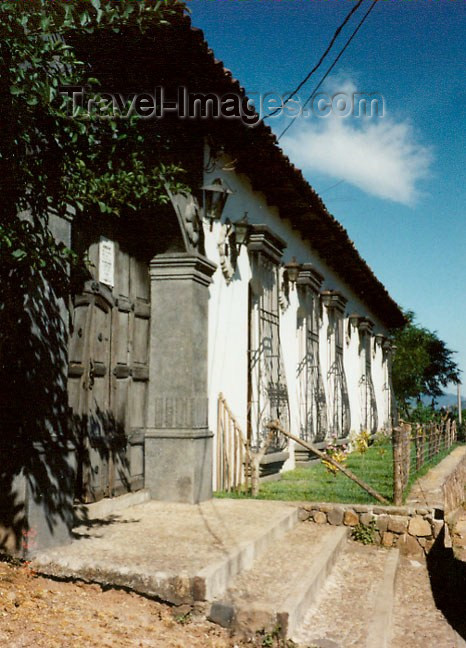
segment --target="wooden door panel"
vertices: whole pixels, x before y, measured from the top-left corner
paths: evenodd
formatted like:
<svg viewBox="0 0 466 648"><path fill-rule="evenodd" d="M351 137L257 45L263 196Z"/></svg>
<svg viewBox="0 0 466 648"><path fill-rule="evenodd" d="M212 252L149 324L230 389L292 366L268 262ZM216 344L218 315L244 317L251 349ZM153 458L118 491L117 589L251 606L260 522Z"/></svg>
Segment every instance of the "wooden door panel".
<svg viewBox="0 0 466 648"><path fill-rule="evenodd" d="M138 298L148 303L150 299L150 281L147 264L144 263L131 256L130 263L130 293L134 301Z"/></svg>
<svg viewBox="0 0 466 648"><path fill-rule="evenodd" d="M88 502L142 488L144 484L144 431L147 396L150 310L150 284L147 264L132 257L115 242L115 268L113 289L98 282L98 244L91 245L89 252L95 280L87 283L83 294L76 298L73 319L73 333L70 340L69 357L70 362L69 381L70 404L80 420L82 430L83 446L80 452L81 461L80 476L82 486L80 490L81 498Z"/></svg>
<svg viewBox="0 0 466 648"><path fill-rule="evenodd" d="M132 360L135 364L146 365L147 361L149 336L149 319L143 319L140 317L134 316L134 336Z"/></svg>
<svg viewBox="0 0 466 648"><path fill-rule="evenodd" d="M131 396L129 404L129 415L128 417L131 423L130 431L139 428L144 427L145 423L146 386L146 381L134 381L133 379L131 386Z"/></svg>

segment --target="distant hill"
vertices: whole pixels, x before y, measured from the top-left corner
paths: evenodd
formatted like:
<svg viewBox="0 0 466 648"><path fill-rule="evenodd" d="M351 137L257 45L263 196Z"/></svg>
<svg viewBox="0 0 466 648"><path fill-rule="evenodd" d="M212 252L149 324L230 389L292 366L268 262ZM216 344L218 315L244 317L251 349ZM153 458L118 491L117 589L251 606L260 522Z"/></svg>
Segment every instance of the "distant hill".
<svg viewBox="0 0 466 648"><path fill-rule="evenodd" d="M457 407L457 393L445 393L445 394L436 398L435 400L438 408L443 407ZM430 405L431 401L431 397L423 397L422 400L425 405ZM466 409L466 397L462 396L461 400L462 402L462 409Z"/></svg>

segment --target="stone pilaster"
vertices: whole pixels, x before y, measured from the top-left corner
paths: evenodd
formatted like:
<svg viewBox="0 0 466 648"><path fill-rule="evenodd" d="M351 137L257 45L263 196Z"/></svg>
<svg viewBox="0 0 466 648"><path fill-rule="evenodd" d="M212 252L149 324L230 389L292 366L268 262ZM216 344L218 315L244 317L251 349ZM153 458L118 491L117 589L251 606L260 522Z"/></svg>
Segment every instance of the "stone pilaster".
<svg viewBox="0 0 466 648"><path fill-rule="evenodd" d="M150 265L151 289L150 379L149 386L148 419L145 437L145 484L154 499L196 503L212 497L212 433L208 430L207 384L208 326L208 288L216 266L200 255L181 253L160 255L154 258Z"/></svg>

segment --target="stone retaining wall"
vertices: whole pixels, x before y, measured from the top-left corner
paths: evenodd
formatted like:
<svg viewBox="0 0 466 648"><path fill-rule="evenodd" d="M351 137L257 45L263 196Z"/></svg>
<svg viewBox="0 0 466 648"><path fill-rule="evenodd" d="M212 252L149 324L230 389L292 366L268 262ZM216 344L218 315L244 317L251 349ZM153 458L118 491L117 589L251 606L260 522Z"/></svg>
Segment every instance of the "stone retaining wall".
<svg viewBox="0 0 466 648"><path fill-rule="evenodd" d="M369 525L371 521L375 521L376 532L375 534L376 542L386 547L398 547L403 554L428 553L433 545L444 525L442 512L434 509L369 505L318 503L299 503L299 517L302 521L309 520L317 524L343 525L354 528L359 524Z"/></svg>
<svg viewBox="0 0 466 648"><path fill-rule="evenodd" d="M406 506L400 507L390 506L323 503L299 503L299 516L301 520L310 520L318 524L344 525L353 528L360 524L368 525L374 519L376 528L376 541L386 547L398 547L402 553L411 554L423 552L428 553L445 524L445 517L464 503L466 480L466 446L462 445L455 450L414 484Z"/></svg>

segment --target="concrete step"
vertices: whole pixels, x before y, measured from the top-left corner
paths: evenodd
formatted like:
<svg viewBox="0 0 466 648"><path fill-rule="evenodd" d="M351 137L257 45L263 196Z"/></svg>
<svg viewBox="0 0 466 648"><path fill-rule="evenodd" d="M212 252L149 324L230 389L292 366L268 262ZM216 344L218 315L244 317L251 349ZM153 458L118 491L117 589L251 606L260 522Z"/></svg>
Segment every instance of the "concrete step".
<svg viewBox="0 0 466 648"><path fill-rule="evenodd" d="M295 526L298 520L297 507L282 502L217 499L195 505L151 501L114 512L107 516L98 515L74 529L75 540L69 545L49 549L36 554L32 563L37 572L47 575L76 578L105 585L123 586L138 592L150 595L175 604L191 604L195 601L210 601L224 592L232 578L251 565L273 543Z"/></svg>
<svg viewBox="0 0 466 648"><path fill-rule="evenodd" d="M325 527L307 523L301 523L279 540L269 547L262 557L256 560L252 568L239 574L233 581L223 597L212 603L209 618L246 636L251 636L258 631L272 632L279 627L281 636L290 637L304 617L309 606L316 597L331 570L334 563L346 543L348 532L346 527Z"/></svg>
<svg viewBox="0 0 466 648"><path fill-rule="evenodd" d="M395 582L399 555L396 549L388 550L372 546L365 546L349 541L338 559L333 570L320 592L319 596L307 611L302 623L290 636L299 644L319 648L388 648L390 644Z"/></svg>

